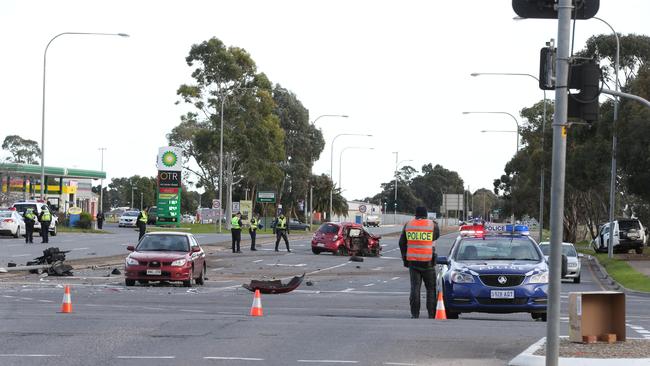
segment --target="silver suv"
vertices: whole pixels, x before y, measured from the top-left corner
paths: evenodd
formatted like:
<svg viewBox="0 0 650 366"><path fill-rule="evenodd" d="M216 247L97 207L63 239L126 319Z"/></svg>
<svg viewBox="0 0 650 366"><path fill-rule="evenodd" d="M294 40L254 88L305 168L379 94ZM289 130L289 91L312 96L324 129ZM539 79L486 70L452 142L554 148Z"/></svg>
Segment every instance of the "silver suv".
<svg viewBox="0 0 650 366"><path fill-rule="evenodd" d="M23 216L28 208L32 208L34 213L39 217L42 211L42 206L47 204L43 202L35 200L26 200L22 201L18 201L13 204L12 207ZM54 211L50 208L49 210L52 215L52 220L49 229L50 235L55 236L57 235L57 223L58 219ZM34 231L40 233L41 228L41 224L37 219L34 226Z"/></svg>
<svg viewBox="0 0 650 366"><path fill-rule="evenodd" d="M630 249L634 249L637 254L643 253L643 247L646 240L646 236L645 229L638 219L619 219L614 221L613 250L617 252L627 253ZM600 252L607 252L610 234L609 232L610 226L608 222L600 226L598 234L593 240L591 244L595 251Z"/></svg>

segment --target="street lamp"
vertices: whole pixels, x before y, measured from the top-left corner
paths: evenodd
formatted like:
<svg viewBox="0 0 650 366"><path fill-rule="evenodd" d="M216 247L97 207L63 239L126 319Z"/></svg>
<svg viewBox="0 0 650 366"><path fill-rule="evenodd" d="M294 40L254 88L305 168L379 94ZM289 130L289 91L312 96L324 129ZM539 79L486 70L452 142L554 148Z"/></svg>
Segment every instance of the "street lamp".
<svg viewBox="0 0 650 366"><path fill-rule="evenodd" d="M134 207L134 190L137 190L137 187L132 186L131 189L131 209L135 208Z"/></svg>
<svg viewBox="0 0 650 366"><path fill-rule="evenodd" d="M320 115L315 119L311 122L311 125L315 125L315 124L320 118L327 117L335 117L346 118L350 117L348 115L330 114L322 114L324 115Z"/></svg>
<svg viewBox="0 0 650 366"><path fill-rule="evenodd" d="M516 149L517 153L519 149L519 140L520 128L519 123L515 116L507 112L499 111L466 111L461 113L466 114L504 114L508 115L513 118L517 126L516 145L517 151Z"/></svg>
<svg viewBox="0 0 650 366"><path fill-rule="evenodd" d="M342 173L342 160L343 152L349 149L359 149L374 150L374 148L372 147L351 146L350 146L344 148L340 151L339 162L339 176L338 185L340 189L342 186L341 182L342 178L341 179Z"/></svg>
<svg viewBox="0 0 650 366"><path fill-rule="evenodd" d="M336 135L332 140L331 147L330 161L331 159L330 170L330 179L332 182L332 187L330 191L330 202L329 209L330 221L333 217L333 188L334 190L333 181L333 156L334 144L337 138L341 136L356 136L371 137L374 135L368 134L346 133Z"/></svg>
<svg viewBox="0 0 650 366"><path fill-rule="evenodd" d="M103 213L103 177L100 181L100 197L99 212ZM103 173L103 165L104 151L108 149L103 147L101 148L97 149L101 151L101 170Z"/></svg>
<svg viewBox="0 0 650 366"><path fill-rule="evenodd" d="M542 157L540 171L540 182L539 215L539 241L541 242L543 239L544 206L545 172L544 159ZM483 75L492 76L523 76L532 78L538 82L539 82L539 78L531 74L525 73L473 73L470 75L474 77ZM543 89L543 94L544 102L543 106L542 129L542 136L541 140L542 154L544 150L545 132L545 127L547 116L547 103L546 90Z"/></svg>
<svg viewBox="0 0 650 366"><path fill-rule="evenodd" d="M47 52L51 43L57 38L64 35L87 35L110 36L130 37L129 35L124 33L105 33L83 32L63 32L55 36L48 42L44 51L43 64L42 112L42 120L41 153L40 159L41 161L40 198L44 199L45 191L44 187L45 183L44 155L45 151L44 139L45 133L45 114L46 68Z"/></svg>
<svg viewBox="0 0 650 366"><path fill-rule="evenodd" d="M396 220L397 206L397 197L398 177L398 173L399 165L405 162L409 162L413 161L412 159L404 160L398 162L398 152L393 152L395 155L396 160L395 173L395 185L394 189L395 193L394 198L394 224L397 224Z"/></svg>

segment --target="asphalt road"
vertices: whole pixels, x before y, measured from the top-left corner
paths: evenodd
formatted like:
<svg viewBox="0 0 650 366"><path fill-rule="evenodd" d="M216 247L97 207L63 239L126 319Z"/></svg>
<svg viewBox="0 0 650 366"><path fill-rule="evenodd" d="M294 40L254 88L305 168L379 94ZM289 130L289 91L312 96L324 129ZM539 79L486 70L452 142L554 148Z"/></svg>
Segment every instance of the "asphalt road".
<svg viewBox="0 0 650 366"><path fill-rule="evenodd" d="M365 258L365 262L351 262L346 258L327 254L313 255L307 240L291 242L294 253L274 252L271 244L262 244L260 251L231 254L225 247L209 250L208 279L205 286L189 288L165 285L125 287L121 276L108 276L109 269L82 271L74 277L40 278L36 275L0 280L0 365L306 365L358 364L363 365L503 365L545 334L546 323L532 320L528 314L462 314L459 320L437 321L426 319L424 307L421 319L410 319L408 304L408 272L402 265L395 235L382 238L384 256L377 258ZM306 280L296 291L281 295L262 295L264 317L248 317L254 295L240 286L254 278L287 278L307 272ZM627 296L628 336L639 336L650 327L650 315L644 297ZM568 335L567 292L600 289L590 270L584 267L581 284L564 283L562 291L562 334ZM64 282L72 285L73 314L59 314ZM439 239L438 254L449 251L452 235Z"/></svg>

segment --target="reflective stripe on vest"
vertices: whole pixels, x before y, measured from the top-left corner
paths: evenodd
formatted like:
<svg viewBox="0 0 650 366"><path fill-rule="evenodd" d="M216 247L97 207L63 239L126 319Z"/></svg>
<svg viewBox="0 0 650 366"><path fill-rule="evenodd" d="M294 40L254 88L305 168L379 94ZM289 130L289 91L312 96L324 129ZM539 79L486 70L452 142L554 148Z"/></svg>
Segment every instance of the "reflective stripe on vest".
<svg viewBox="0 0 650 366"><path fill-rule="evenodd" d="M276 227L278 229L286 229L286 218L278 218L278 221Z"/></svg>
<svg viewBox="0 0 650 366"><path fill-rule="evenodd" d="M146 224L148 220L148 217L146 212L142 211L141 214L141 218L138 220L145 223Z"/></svg>
<svg viewBox="0 0 650 366"><path fill-rule="evenodd" d="M252 230L256 230L258 227L257 221L253 218L251 218L250 223L250 227Z"/></svg>
<svg viewBox="0 0 650 366"><path fill-rule="evenodd" d="M232 229L240 229L239 220L239 218L235 216L231 220L231 225Z"/></svg>
<svg viewBox="0 0 650 366"><path fill-rule="evenodd" d="M407 247L406 260L411 261L430 262L433 257L433 249L435 245L433 240L434 228L434 224L432 220L422 219L416 219L410 221L405 228L407 243Z"/></svg>

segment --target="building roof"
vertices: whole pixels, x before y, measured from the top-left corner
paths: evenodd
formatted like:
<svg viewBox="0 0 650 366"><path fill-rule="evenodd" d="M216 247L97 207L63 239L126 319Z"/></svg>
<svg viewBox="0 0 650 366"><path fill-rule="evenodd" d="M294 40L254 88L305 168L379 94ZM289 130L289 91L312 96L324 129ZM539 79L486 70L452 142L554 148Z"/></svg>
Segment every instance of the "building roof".
<svg viewBox="0 0 650 366"><path fill-rule="evenodd" d="M106 179L106 172L72 168L65 168L45 166L45 175L59 177L76 179L80 179L84 178L89 179ZM40 176L41 172L41 165L9 163L0 163L0 173L5 173L11 175L17 175Z"/></svg>

